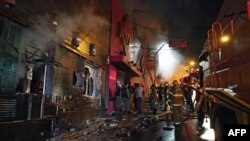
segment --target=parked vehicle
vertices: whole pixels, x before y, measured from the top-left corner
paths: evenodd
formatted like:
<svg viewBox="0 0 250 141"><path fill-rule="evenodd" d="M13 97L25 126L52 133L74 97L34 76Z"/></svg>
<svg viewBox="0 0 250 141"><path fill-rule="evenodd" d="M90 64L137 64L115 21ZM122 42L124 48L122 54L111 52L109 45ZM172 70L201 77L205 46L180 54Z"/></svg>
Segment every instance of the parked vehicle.
<svg viewBox="0 0 250 141"><path fill-rule="evenodd" d="M220 14L218 16L217 21L212 24L211 28L208 32L208 38L204 46L204 50L200 56L200 86L201 88L199 92L202 96L202 97L198 103L200 117L200 121L204 120L206 112L210 118L211 128L215 129L215 140L219 141L223 140L223 125L228 124L250 124L250 75L249 71L250 67L250 62L249 58L250 54L250 21L247 17L247 14L242 11L246 11L246 6L236 7L233 9L229 9L230 5L245 5L247 1L238 1L226 0L224 4L224 11L221 10ZM221 43L220 37L227 34L230 39L228 42ZM235 13L226 19L221 17L231 13Z"/></svg>

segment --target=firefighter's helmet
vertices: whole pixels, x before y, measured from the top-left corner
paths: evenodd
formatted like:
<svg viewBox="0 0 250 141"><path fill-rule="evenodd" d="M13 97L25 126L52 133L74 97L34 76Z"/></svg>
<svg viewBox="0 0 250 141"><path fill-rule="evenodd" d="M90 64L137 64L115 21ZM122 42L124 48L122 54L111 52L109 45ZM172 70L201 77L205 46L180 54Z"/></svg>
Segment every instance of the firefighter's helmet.
<svg viewBox="0 0 250 141"><path fill-rule="evenodd" d="M178 86L179 84L180 83L176 80L174 80L172 84L174 85L172 86Z"/></svg>

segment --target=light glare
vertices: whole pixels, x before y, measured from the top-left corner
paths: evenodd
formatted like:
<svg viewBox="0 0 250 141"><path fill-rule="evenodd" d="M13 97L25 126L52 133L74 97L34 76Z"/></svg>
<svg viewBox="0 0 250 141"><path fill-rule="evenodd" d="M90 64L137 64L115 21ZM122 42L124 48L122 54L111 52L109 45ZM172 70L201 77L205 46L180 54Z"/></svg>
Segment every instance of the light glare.
<svg viewBox="0 0 250 141"><path fill-rule="evenodd" d="M159 54L158 56L159 66L158 64L157 74L161 76L162 78L167 80L171 79L179 67L183 59L183 57L175 50L174 50L167 45L169 44L166 44L163 48L158 54Z"/></svg>
<svg viewBox="0 0 250 141"><path fill-rule="evenodd" d="M225 35L221 37L221 42L224 43L228 42L230 39L230 37L226 35Z"/></svg>

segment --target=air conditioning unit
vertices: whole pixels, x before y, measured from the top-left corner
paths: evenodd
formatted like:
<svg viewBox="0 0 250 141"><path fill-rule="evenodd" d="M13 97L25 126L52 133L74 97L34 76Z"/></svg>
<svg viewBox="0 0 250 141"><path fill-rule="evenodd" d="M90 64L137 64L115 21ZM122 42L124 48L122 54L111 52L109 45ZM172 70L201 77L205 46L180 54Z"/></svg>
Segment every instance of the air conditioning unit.
<svg viewBox="0 0 250 141"><path fill-rule="evenodd" d="M71 44L72 47L75 48L79 47L80 43L80 39L81 41L80 37L79 32L73 32L73 34Z"/></svg>

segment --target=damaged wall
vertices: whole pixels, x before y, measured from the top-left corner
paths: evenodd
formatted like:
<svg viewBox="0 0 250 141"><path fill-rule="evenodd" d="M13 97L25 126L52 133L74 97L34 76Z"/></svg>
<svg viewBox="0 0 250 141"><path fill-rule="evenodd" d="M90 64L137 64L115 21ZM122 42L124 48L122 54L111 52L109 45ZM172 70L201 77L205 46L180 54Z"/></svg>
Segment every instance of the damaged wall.
<svg viewBox="0 0 250 141"><path fill-rule="evenodd" d="M16 74L18 55L20 46L20 42L22 30L21 26L17 24L2 16L0 16L0 94L14 94L15 89L15 85L16 79L15 81Z"/></svg>
<svg viewBox="0 0 250 141"><path fill-rule="evenodd" d="M12 90L15 95L14 87L19 80L26 77L26 65L30 64L34 65L30 93L43 94L44 78L44 59L48 59L46 56L47 52L52 47L47 43L53 42L52 48L55 48L56 59L50 62L48 78L45 85L47 85L46 92L50 98L53 97L53 102L57 102L56 96L60 96L61 100L69 98L70 103L73 97L75 100L79 98L80 103L88 105L89 100L92 106L82 110L84 116L79 116L84 118L94 114L93 108L99 107L105 100L106 94L106 88L105 84L106 74L105 70L106 64L106 56L108 56L109 44L109 33L108 8L103 1L94 0L75 1L67 0L59 1L57 0L45 1L21 0L16 2L14 6L7 7L1 3L0 6L0 14L10 21L11 26L5 27L1 17L0 24L0 31L1 35L3 31L7 33L7 29L12 31L12 25L18 35L12 33L7 35L13 35L16 39L11 40L10 42L15 43L15 47L19 48L21 42L20 52L16 52L16 64L19 55L18 70L18 74L15 73L16 69L14 65L8 66L15 71L9 71L10 76L6 77L12 80L9 82L5 81L8 85L2 85L3 79L1 75L1 90L6 89ZM73 84L74 72L85 72L85 64L86 60L92 64L96 70L93 75L97 78L92 82L100 84L98 87L100 89L93 91L91 94L99 98L90 97L90 94L86 101L82 99L83 90ZM79 48L73 48L71 44L72 36L73 32L79 32L81 36L80 44ZM95 55L90 55L90 44L94 44L96 51ZM6 64L6 61L2 61L3 55L2 50L5 46L1 45L0 56L1 60L0 65ZM5 73L6 65L3 70L0 66L0 74ZM57 23L51 28L51 22ZM24 92L26 88L21 88L20 92ZM0 41L4 41L2 37L6 38L8 36L2 36ZM101 75L97 76L99 71ZM22 30L26 31L21 34ZM19 28L19 23L22 27ZM95 85L94 89L98 88ZM6 56L5 59L9 60ZM74 103L78 103L76 100ZM79 111L73 111L76 113ZM100 95L97 94L98 91Z"/></svg>

